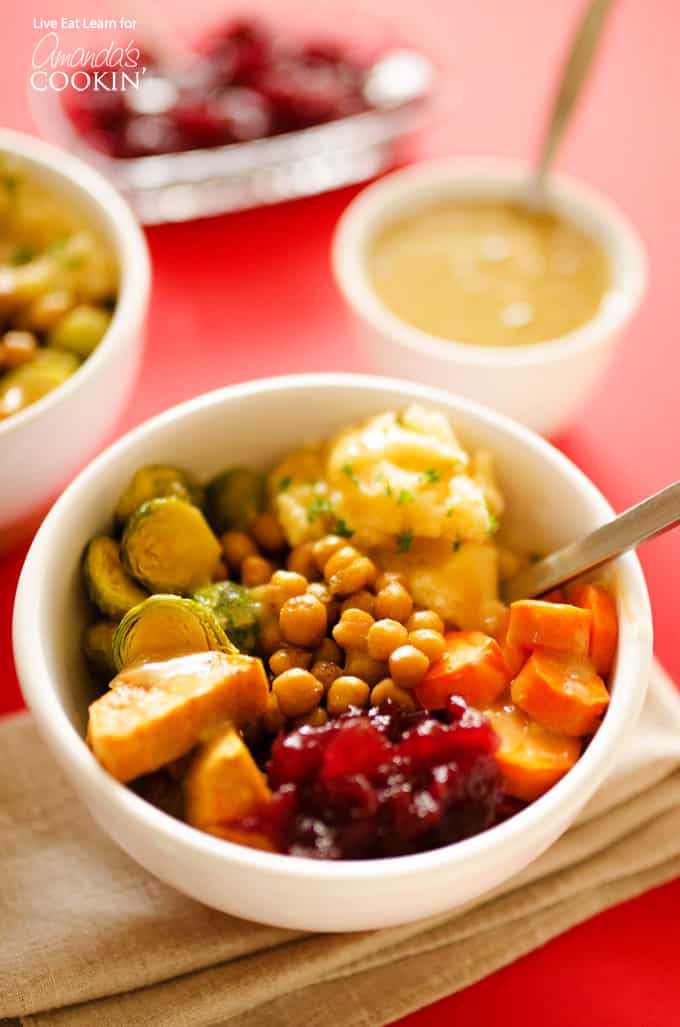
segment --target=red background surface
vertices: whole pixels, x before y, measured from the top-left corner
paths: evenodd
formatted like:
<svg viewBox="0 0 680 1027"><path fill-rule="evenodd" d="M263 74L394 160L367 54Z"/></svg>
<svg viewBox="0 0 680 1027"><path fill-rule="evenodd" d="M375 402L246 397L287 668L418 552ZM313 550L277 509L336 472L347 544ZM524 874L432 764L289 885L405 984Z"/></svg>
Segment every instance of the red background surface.
<svg viewBox="0 0 680 1027"><path fill-rule="evenodd" d="M678 477L680 406L677 400L680 367L676 313L680 262L677 235L680 224L680 135L678 131L680 11L676 0L620 0L611 18L601 56L580 113L561 154L561 166L606 191L632 216L650 253L651 285L643 306L596 401L557 443L589 474L618 509ZM146 356L140 381L119 433L169 405L216 386L260 376L306 370L368 370L349 338L346 317L329 271L328 250L334 223L356 190L347 190L323 197L198 223L154 228L148 234L154 265L154 284ZM680 880L597 917L481 983L403 1020L402 1027L430 1027L451 1022L477 1027L501 1017L507 1027L571 1027L575 1025L673 1025L680 1022L680 994L675 953L680 945ZM499 154L529 157L534 151L552 75L579 6L577 0L486 0L472 4L461 0L373 0L369 10L393 22L431 52L444 68L435 117L417 143L414 154ZM0 123L32 131L25 94L31 50L36 40L32 16L89 13L38 0L18 8L6 4L2 16ZM650 543L641 554L654 608L657 654L680 681L675 577L680 555L680 532ZM23 550L0 560L0 713L21 707L10 648L10 616Z"/></svg>

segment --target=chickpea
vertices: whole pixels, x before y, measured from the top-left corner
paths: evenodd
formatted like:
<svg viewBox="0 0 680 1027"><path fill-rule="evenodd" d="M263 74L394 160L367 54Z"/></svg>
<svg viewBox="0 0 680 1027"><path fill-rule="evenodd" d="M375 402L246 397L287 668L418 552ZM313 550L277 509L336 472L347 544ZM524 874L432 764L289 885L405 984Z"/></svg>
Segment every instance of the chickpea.
<svg viewBox="0 0 680 1027"><path fill-rule="evenodd" d="M389 664L390 674L395 684L401 687L409 689L419 684L429 667L429 661L426 655L412 645L406 644L393 651L389 658Z"/></svg>
<svg viewBox="0 0 680 1027"><path fill-rule="evenodd" d="M349 652L345 661L344 674L347 675L357 677L365 681L370 686L372 686L387 675L387 666L384 660L377 660L364 653L358 652Z"/></svg>
<svg viewBox="0 0 680 1027"><path fill-rule="evenodd" d="M444 629L444 623L437 613L431 610L417 610L407 619L406 626L409 632L425 629L432 630L437 632L443 635Z"/></svg>
<svg viewBox="0 0 680 1027"><path fill-rule="evenodd" d="M273 653L269 658L269 667L274 676L278 676L288 670L295 668L309 669L311 661L311 653L303 649L294 647L288 647L284 646Z"/></svg>
<svg viewBox="0 0 680 1027"><path fill-rule="evenodd" d="M324 574L330 590L333 594L348 595L362 590L374 583L376 574L376 567L369 558L360 554L352 547L346 546L336 552L328 561L324 569Z"/></svg>
<svg viewBox="0 0 680 1027"><path fill-rule="evenodd" d="M342 603L341 608L341 612L351 608L361 609L373 616L375 602L375 598L373 594L366 590L362 590L347 597Z"/></svg>
<svg viewBox="0 0 680 1027"><path fill-rule="evenodd" d="M286 546L286 539L282 528L275 514L271 512L257 514L249 526L249 531L259 547L269 553L277 553Z"/></svg>
<svg viewBox="0 0 680 1027"><path fill-rule="evenodd" d="M265 656L270 656L284 645L284 640L281 634L277 618L267 618L263 623L260 634L260 647Z"/></svg>
<svg viewBox="0 0 680 1027"><path fill-rule="evenodd" d="M252 555L244 558L241 565L241 581L244 586L249 587L253 587L267 583L271 578L274 568L270 561L258 555Z"/></svg>
<svg viewBox="0 0 680 1027"><path fill-rule="evenodd" d="M327 692L332 683L339 677L342 676L343 672L339 664L331 661L315 661L310 669L312 674L320 681L324 688L324 691Z"/></svg>
<svg viewBox="0 0 680 1027"><path fill-rule="evenodd" d="M308 588L308 594L314 595L326 606L328 627L332 627L337 622L340 616L340 603L332 596L324 582L312 582Z"/></svg>
<svg viewBox="0 0 680 1027"><path fill-rule="evenodd" d="M404 585L397 581L390 581L377 593L375 605L375 614L378 619L387 618L396 620L403 623L411 616L413 605L413 600Z"/></svg>
<svg viewBox="0 0 680 1027"><path fill-rule="evenodd" d="M224 557L231 570L239 571L245 557L258 555L258 550L255 544L251 538L243 532L233 531L228 531L221 536L221 543Z"/></svg>
<svg viewBox="0 0 680 1027"><path fill-rule="evenodd" d="M303 575L293 572L285 570L277 570L272 576L270 584L275 588L278 589L284 601L290 598L303 595L307 590L308 584L307 580Z"/></svg>
<svg viewBox="0 0 680 1027"><path fill-rule="evenodd" d="M294 727L297 728L305 726L319 727L324 725L328 719L328 715L325 709L321 707L317 707L312 712L304 716L294 719Z"/></svg>
<svg viewBox="0 0 680 1027"><path fill-rule="evenodd" d="M313 581L319 577L320 573L314 555L315 542L305 542L293 548L289 554L286 563L287 569L292 572L297 573L303 576L309 581Z"/></svg>
<svg viewBox="0 0 680 1027"><path fill-rule="evenodd" d="M443 654L446 648L446 643L442 634L434 630L421 628L411 632L408 636L408 642L425 654L430 664L435 663Z"/></svg>
<svg viewBox="0 0 680 1027"><path fill-rule="evenodd" d="M271 734L277 734L285 727L285 719L280 709L277 697L270 691L267 700L267 706L262 718L262 722L266 731Z"/></svg>
<svg viewBox="0 0 680 1027"><path fill-rule="evenodd" d="M281 609L279 623L280 629L284 637L294 645L313 648L318 645L324 637L327 627L327 618L326 607L313 595L305 594L292 597L285 602Z"/></svg>
<svg viewBox="0 0 680 1027"><path fill-rule="evenodd" d="M342 651L336 642L331 638L324 638L313 654L315 662L330 662L339 664L343 660Z"/></svg>
<svg viewBox="0 0 680 1027"><path fill-rule="evenodd" d="M228 576L228 571L224 560L220 557L216 562L215 566L212 573L212 581L217 582L226 580Z"/></svg>
<svg viewBox="0 0 680 1027"><path fill-rule="evenodd" d="M340 647L346 650L366 651L368 632L375 621L372 616L363 610L346 610L342 615L339 622L333 629L333 638Z"/></svg>
<svg viewBox="0 0 680 1027"><path fill-rule="evenodd" d="M360 556L359 552L353 546L343 543L340 548L335 549L326 561L323 571L326 581L338 571L347 566L354 560Z"/></svg>
<svg viewBox="0 0 680 1027"><path fill-rule="evenodd" d="M310 672L301 668L291 668L275 678L272 683L272 689L277 699L281 712L287 717L299 717L311 712L318 704L323 694L323 686Z"/></svg>
<svg viewBox="0 0 680 1027"><path fill-rule="evenodd" d="M406 629L399 621L388 618L384 618L375 622L369 630L367 637L367 647L369 655L377 660L386 660L394 650L408 641L408 633Z"/></svg>
<svg viewBox="0 0 680 1027"><path fill-rule="evenodd" d="M344 712L351 706L366 707L369 697L369 686L363 681L357 677L342 675L332 684L327 695L327 709L329 714L338 715Z"/></svg>
<svg viewBox="0 0 680 1027"><path fill-rule="evenodd" d="M379 592L392 582L396 582L408 589L408 580L406 575L400 572L386 571L379 575L376 581L376 591Z"/></svg>
<svg viewBox="0 0 680 1027"><path fill-rule="evenodd" d="M394 701L401 709L411 710L415 709L416 705L410 692L407 690L396 685L391 678L385 678L374 686L370 694L370 701L372 705L379 706L388 699Z"/></svg>
<svg viewBox="0 0 680 1027"><path fill-rule="evenodd" d="M315 542L313 548L314 556L318 569L323 572L326 564L329 559L334 553L345 545L345 541L341 537L334 535L328 535Z"/></svg>

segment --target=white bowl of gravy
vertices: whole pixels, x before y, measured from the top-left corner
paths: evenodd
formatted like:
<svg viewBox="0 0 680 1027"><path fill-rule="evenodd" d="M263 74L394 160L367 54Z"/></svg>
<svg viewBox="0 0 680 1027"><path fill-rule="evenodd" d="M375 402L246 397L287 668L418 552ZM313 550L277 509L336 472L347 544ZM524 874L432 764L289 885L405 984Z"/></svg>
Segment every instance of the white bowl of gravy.
<svg viewBox="0 0 680 1027"><path fill-rule="evenodd" d="M515 162L454 160L424 162L391 174L361 192L339 220L333 243L333 267L338 284L354 316L359 336L376 370L447 388L490 405L544 434L555 434L571 422L602 381L623 330L639 306L646 287L647 267L644 248L632 225L611 202L591 188L561 175L552 177L540 206L530 203L529 167Z"/></svg>

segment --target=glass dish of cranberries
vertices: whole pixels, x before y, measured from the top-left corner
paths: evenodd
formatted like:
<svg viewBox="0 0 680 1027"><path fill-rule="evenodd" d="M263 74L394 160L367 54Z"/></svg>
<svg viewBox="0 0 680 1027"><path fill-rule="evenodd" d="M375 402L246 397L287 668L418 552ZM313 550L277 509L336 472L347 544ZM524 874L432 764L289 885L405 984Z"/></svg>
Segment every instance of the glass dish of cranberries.
<svg viewBox="0 0 680 1027"><path fill-rule="evenodd" d="M153 25L146 34L152 45L121 41L102 66L94 52L67 75L60 72L51 87L31 92L35 118L41 130L102 169L125 195L144 224L186 220L314 194L366 179L393 163L400 138L417 124L431 89L433 68L424 56L372 31L343 36L336 14L317 27L243 13L228 17L176 54L154 43Z"/></svg>

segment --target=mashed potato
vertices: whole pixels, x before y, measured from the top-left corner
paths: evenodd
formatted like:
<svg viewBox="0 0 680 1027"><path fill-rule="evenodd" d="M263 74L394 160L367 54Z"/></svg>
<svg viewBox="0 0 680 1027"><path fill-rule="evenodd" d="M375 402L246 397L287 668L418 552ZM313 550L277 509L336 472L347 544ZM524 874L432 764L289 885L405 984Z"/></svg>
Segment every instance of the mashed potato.
<svg viewBox="0 0 680 1027"><path fill-rule="evenodd" d="M491 455L483 450L469 456L457 439L445 415L414 405L402 413L386 412L342 431L328 442L293 452L270 475L271 500L291 546L334 532L344 535L385 569L403 570L408 576L416 603L436 609L445 620L463 627L479 624L493 607L498 595L498 552L494 537L504 504L495 481Z"/></svg>

